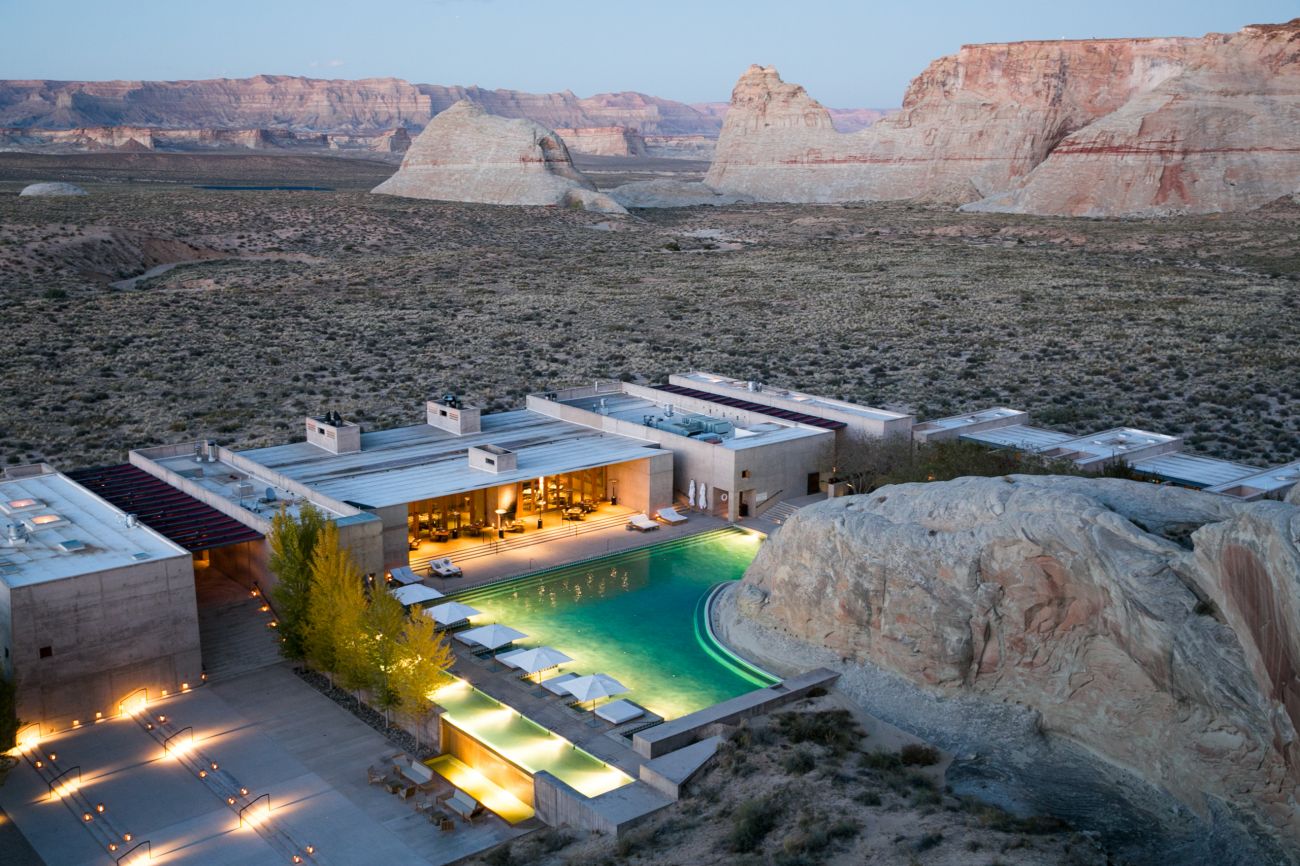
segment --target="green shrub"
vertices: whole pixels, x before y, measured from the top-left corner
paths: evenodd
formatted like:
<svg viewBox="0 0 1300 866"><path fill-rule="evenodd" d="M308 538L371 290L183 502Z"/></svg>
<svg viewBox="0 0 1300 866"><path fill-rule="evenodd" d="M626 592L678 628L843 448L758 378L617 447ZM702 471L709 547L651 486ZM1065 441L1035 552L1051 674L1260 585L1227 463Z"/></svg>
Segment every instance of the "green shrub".
<svg viewBox="0 0 1300 866"><path fill-rule="evenodd" d="M731 851L739 853L749 852L755 850L775 826L780 809L772 797L748 799L736 809L732 816L732 828L728 838L728 845Z"/></svg>
<svg viewBox="0 0 1300 866"><path fill-rule="evenodd" d="M899 758L904 766L931 766L939 762L940 756L937 750L930 746L918 744L907 744L899 752Z"/></svg>
<svg viewBox="0 0 1300 866"><path fill-rule="evenodd" d="M799 747L790 752L782 761L782 765L786 772L795 775L803 775L813 770L816 765L816 757L809 748Z"/></svg>
<svg viewBox="0 0 1300 866"><path fill-rule="evenodd" d="M861 729L853 720L851 714L843 710L806 713L783 712L775 717L777 730L790 741L796 743L813 743L827 747L836 756L855 749L864 734Z"/></svg>

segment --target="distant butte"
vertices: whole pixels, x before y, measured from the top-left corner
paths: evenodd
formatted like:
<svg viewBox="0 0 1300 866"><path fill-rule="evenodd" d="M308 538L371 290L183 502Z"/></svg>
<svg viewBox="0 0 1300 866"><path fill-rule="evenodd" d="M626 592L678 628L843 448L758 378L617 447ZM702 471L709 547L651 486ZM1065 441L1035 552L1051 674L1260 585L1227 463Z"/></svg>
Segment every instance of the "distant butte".
<svg viewBox="0 0 1300 866"><path fill-rule="evenodd" d="M835 131L828 111L799 86L783 82L774 67L753 66L738 80L706 183L720 192L779 202L821 202L912 199L966 205L968 210L1075 216L1145 216L1249 210L1300 191L1300 18L1286 24L1250 26L1233 35L1211 34L1201 38L1112 39L972 45L932 63L908 88L902 110L852 135Z"/></svg>

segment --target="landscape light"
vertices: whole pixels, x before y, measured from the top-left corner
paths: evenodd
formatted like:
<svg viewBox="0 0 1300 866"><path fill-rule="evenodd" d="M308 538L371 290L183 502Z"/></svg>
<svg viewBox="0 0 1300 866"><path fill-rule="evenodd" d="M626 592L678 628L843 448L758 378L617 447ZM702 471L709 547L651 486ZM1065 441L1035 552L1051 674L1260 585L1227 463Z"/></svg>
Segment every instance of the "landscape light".
<svg viewBox="0 0 1300 866"><path fill-rule="evenodd" d="M49 752L48 759L52 762L57 761L57 754L53 752Z"/></svg>
<svg viewBox="0 0 1300 866"><path fill-rule="evenodd" d="M92 814L88 812L84 812L82 817L84 822L89 822L93 820Z"/></svg>
<svg viewBox="0 0 1300 866"><path fill-rule="evenodd" d="M207 775L207 771L203 769L200 769L198 773L199 777L202 779L206 778Z"/></svg>
<svg viewBox="0 0 1300 866"><path fill-rule="evenodd" d="M210 765L212 770L217 770L218 766L217 762L214 761L210 763Z"/></svg>
<svg viewBox="0 0 1300 866"><path fill-rule="evenodd" d="M249 792L247 788L246 787L242 787L241 786L240 791L241 796L247 796Z"/></svg>
<svg viewBox="0 0 1300 866"><path fill-rule="evenodd" d="M102 803L96 804L95 811L101 814L105 812L107 807Z"/></svg>
<svg viewBox="0 0 1300 866"><path fill-rule="evenodd" d="M116 851L118 846L116 842L110 842L107 847L110 852Z"/></svg>
<svg viewBox="0 0 1300 866"><path fill-rule="evenodd" d="M131 833L124 833L123 838L125 842L131 842L133 837Z"/></svg>
<svg viewBox="0 0 1300 866"><path fill-rule="evenodd" d="M96 720L98 720L102 719L102 712L98 711L96 711L95 716Z"/></svg>
<svg viewBox="0 0 1300 866"><path fill-rule="evenodd" d="M307 845L305 849L307 854L312 855L315 853L315 849L313 845Z"/></svg>
<svg viewBox="0 0 1300 866"><path fill-rule="evenodd" d="M227 797L227 801L228 805L232 806L235 804L236 800L234 797Z"/></svg>
<svg viewBox="0 0 1300 866"><path fill-rule="evenodd" d="M190 687L188 682L183 682L181 685L182 691L188 691Z"/></svg>

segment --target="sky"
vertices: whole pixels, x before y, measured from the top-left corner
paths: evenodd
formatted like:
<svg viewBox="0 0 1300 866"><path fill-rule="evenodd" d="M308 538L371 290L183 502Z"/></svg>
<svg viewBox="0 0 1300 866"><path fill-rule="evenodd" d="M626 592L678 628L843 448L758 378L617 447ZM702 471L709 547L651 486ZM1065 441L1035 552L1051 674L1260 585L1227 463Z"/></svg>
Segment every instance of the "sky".
<svg viewBox="0 0 1300 866"><path fill-rule="evenodd" d="M595 0L383 0L219 0L0 0L1 78L93 79L185 79L280 74L328 78L399 77L415 83L456 84L544 92L571 90L580 96L630 89L687 102L726 101L736 79L752 62L776 66L785 80L803 84L813 96L830 107L893 107L899 105L908 82L932 60L969 43L1038 39L1185 35L1234 31L1247 24L1300 18L1300 0L934 0L902 2L807 0Z"/></svg>

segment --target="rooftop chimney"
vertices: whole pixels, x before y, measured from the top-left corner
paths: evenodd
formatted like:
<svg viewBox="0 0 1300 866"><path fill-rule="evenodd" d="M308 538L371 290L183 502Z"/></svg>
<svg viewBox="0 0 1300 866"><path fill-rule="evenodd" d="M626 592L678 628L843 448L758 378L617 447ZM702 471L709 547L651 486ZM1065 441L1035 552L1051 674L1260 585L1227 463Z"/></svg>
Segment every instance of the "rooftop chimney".
<svg viewBox="0 0 1300 866"><path fill-rule="evenodd" d="M359 425L345 422L339 412L327 412L318 417L308 417L305 422L307 442L334 454L347 454L361 452L361 429Z"/></svg>
<svg viewBox="0 0 1300 866"><path fill-rule="evenodd" d="M453 394L446 394L441 399L427 401L426 406L427 423L431 426L451 433L458 436L481 432L481 410L477 407L467 405Z"/></svg>

